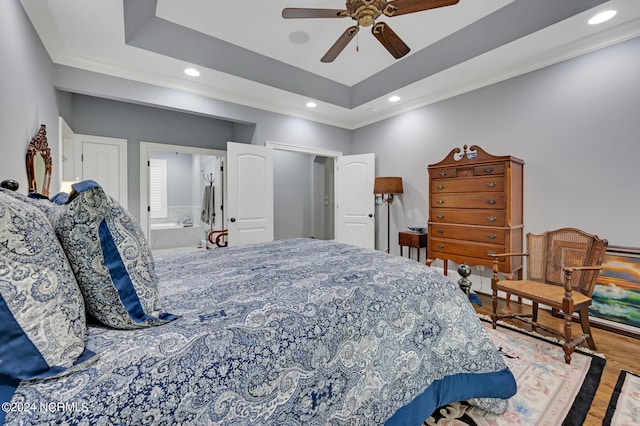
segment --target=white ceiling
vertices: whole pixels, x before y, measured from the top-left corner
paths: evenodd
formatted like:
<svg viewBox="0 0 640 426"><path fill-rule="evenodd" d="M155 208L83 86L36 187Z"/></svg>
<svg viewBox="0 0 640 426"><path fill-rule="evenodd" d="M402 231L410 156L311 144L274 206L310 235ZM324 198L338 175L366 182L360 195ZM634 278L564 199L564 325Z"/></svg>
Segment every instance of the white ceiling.
<svg viewBox="0 0 640 426"><path fill-rule="evenodd" d="M333 64L320 63L320 58L346 29L356 23L351 18L323 19L282 19L281 12L284 7L312 7L341 9L345 7L344 1L311 0L277 0L273 1L237 0L227 2L204 0L158 0L157 16L184 26L221 39L245 48L350 86L355 84L397 62L372 35L369 28L364 28ZM412 50L412 54L504 6L514 0L463 1L457 5L390 18L382 15L377 22L387 22ZM307 42L298 44L290 40L308 36ZM194 9L202 13L193 13Z"/></svg>
<svg viewBox="0 0 640 426"><path fill-rule="evenodd" d="M341 9L346 5L340 0L235 0L231 1L209 0L20 0L54 63L203 95L209 97L352 129L419 107L640 35L640 0L461 0L457 5L395 17L381 17L411 48L410 55L396 61L365 27L332 64L321 63L320 59L346 28L355 23L350 19L283 19L280 12L286 7ZM597 12L613 8L619 12L611 21L597 26L588 25L586 21ZM188 65L201 70L200 78L188 77L182 72ZM386 100L392 94L400 95L402 101L392 104ZM304 106L311 99L319 105L313 111Z"/></svg>

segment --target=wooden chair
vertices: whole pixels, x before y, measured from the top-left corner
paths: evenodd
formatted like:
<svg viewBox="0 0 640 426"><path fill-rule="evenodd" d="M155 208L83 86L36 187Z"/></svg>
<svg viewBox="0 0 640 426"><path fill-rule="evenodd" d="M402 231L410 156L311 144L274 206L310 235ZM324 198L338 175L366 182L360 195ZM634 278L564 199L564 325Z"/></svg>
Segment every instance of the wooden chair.
<svg viewBox="0 0 640 426"><path fill-rule="evenodd" d="M588 309L592 302L591 298L608 243L608 241L574 228L564 228L539 234L527 233L527 253L506 253L490 254L493 258L492 291L492 323L495 330L497 320L504 318L514 318L530 324L535 332L537 327L565 338L563 347L565 361L569 364L575 347L586 341L590 349L596 350L596 346L591 333L588 315ZM511 256L526 256L527 278L522 280L514 280L512 276L507 276L507 280L498 280L498 259ZM498 291L506 292L508 297L512 295L531 301L531 314L497 313L497 299ZM564 320L564 332L538 323L538 309L539 303L563 312ZM576 311L579 315L583 335L572 339L572 316Z"/></svg>

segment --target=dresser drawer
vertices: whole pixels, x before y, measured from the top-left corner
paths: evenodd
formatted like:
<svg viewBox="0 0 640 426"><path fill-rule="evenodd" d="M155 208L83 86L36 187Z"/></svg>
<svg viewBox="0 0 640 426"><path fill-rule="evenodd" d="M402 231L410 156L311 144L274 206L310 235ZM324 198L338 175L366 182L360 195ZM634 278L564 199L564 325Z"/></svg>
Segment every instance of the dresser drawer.
<svg viewBox="0 0 640 426"><path fill-rule="evenodd" d="M472 241L495 244L505 244L507 231L498 228L461 226L449 225L443 225L437 224L430 228L430 232L434 238L439 238L454 239Z"/></svg>
<svg viewBox="0 0 640 426"><path fill-rule="evenodd" d="M435 169L431 171L430 171L432 180L433 179L444 179L455 178L456 176L456 168L444 168L442 169Z"/></svg>
<svg viewBox="0 0 640 426"><path fill-rule="evenodd" d="M430 238L429 245L431 252L439 253L443 255L455 255L471 257L484 260L485 261L491 261L490 254L500 253L504 253L505 249L504 245L494 244L486 244L455 240L442 239L436 238ZM448 256L442 256L445 258Z"/></svg>
<svg viewBox="0 0 640 426"><path fill-rule="evenodd" d="M432 208L430 221L434 223L451 223L486 226L495 226L499 227L504 226L506 222L504 210L492 209L479 209L475 210L469 209L458 209L436 208Z"/></svg>
<svg viewBox="0 0 640 426"><path fill-rule="evenodd" d="M431 194L448 193L482 192L504 192L505 187L504 182L504 176L497 176L493 177L460 178L453 180L432 180L431 185Z"/></svg>
<svg viewBox="0 0 640 426"><path fill-rule="evenodd" d="M474 167L473 172L475 176L498 175L503 175L505 172L505 163L489 163L491 164L479 165Z"/></svg>
<svg viewBox="0 0 640 426"><path fill-rule="evenodd" d="M483 193L479 194L436 194L431 196L431 209L444 208L454 208L477 209L489 208L496 209L501 209L505 208L505 195L501 193L490 193L488 194Z"/></svg>

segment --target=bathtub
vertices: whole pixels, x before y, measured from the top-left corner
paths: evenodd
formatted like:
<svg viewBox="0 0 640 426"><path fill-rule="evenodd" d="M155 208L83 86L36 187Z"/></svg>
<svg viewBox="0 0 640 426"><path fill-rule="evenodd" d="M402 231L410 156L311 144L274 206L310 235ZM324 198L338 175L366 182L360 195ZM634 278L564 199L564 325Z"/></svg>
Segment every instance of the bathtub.
<svg viewBox="0 0 640 426"><path fill-rule="evenodd" d="M187 227L174 223L159 223L150 225L150 245L152 250L159 249L186 247L197 247L201 240L205 239L206 235L206 231L201 227L196 225Z"/></svg>

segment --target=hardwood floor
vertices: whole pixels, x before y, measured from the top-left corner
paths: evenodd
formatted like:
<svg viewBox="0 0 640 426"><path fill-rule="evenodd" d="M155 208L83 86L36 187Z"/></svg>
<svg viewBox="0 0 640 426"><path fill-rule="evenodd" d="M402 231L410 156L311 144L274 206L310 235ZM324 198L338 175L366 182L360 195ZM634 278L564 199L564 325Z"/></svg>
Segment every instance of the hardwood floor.
<svg viewBox="0 0 640 426"><path fill-rule="evenodd" d="M592 332L597 348L597 352L605 356L606 362L599 386L584 424L590 426L601 425L620 371L624 369L636 373L640 373L640 366L637 361L640 350L640 339L625 336L612 332L592 327ZM540 310L539 321L548 326L561 327L563 323L562 319L552 316L549 311ZM474 306L477 312L488 315L491 313L491 296L483 294L479 294L483 307ZM513 324L524 329L528 329L528 325L514 320ZM514 312L518 312L518 303L512 302L511 307ZM581 331L580 325L575 322L573 326L576 333ZM504 302L502 299L499 303L499 309L504 309ZM522 309L527 312L528 307ZM543 335L543 331L538 331Z"/></svg>

